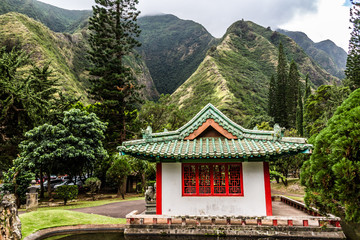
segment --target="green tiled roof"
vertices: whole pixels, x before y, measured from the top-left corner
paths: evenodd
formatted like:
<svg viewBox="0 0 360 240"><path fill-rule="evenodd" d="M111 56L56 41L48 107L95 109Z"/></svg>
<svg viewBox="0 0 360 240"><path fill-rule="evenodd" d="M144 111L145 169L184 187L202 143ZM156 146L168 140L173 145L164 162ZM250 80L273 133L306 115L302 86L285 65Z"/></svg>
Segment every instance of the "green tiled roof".
<svg viewBox="0 0 360 240"><path fill-rule="evenodd" d="M267 159L285 154L294 154L304 152L309 152L312 146L306 143L306 139L302 138L288 138L282 137L282 130L278 127L273 131L248 130L233 122L211 104L208 104L205 108L200 111L195 117L182 127L175 131L159 133L152 133L150 127L143 132L143 139L125 142L118 149L123 153L150 160L157 161L162 160L166 161L173 160L180 161L188 159L214 158L235 159L241 158L245 161ZM218 124L239 139L231 139L216 137L200 138L192 140L183 140L185 138L204 123L209 118L214 119Z"/></svg>

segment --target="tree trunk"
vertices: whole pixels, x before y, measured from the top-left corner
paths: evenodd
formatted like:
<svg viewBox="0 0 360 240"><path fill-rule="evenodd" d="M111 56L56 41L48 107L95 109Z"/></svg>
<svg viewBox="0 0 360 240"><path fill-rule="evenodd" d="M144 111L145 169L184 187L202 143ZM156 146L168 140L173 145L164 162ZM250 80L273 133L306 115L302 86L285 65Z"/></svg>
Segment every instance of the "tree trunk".
<svg viewBox="0 0 360 240"><path fill-rule="evenodd" d="M43 181L44 183L43 179L43 175L42 166L40 169L40 198L44 198L44 188Z"/></svg>
<svg viewBox="0 0 360 240"><path fill-rule="evenodd" d="M280 183L280 178L278 176L274 176L275 179L277 183Z"/></svg>
<svg viewBox="0 0 360 240"><path fill-rule="evenodd" d="M146 186L146 181L145 176L146 178L145 173L145 172L141 174L141 178L142 192L145 193L146 189L145 190Z"/></svg>
<svg viewBox="0 0 360 240"><path fill-rule="evenodd" d="M48 198L51 199L51 181L50 174L51 174L49 170L47 173L47 177L48 185L47 186Z"/></svg>

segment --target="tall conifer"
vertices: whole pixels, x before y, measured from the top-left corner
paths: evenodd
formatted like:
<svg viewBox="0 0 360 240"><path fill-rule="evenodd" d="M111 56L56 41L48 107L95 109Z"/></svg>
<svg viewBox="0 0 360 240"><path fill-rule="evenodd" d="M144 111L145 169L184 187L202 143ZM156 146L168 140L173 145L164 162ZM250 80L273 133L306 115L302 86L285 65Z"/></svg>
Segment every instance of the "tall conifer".
<svg viewBox="0 0 360 240"><path fill-rule="evenodd" d="M350 85L350 89L354 90L360 87L360 0L351 0L352 5L353 5L350 11L350 22L353 24L352 29L351 37L349 43L349 51L347 60L345 73Z"/></svg>
<svg viewBox="0 0 360 240"><path fill-rule="evenodd" d="M300 77L296 64L293 59L290 65L289 76L287 81L286 92L286 106L288 117L288 126L286 127L295 128L296 126L296 118L298 99L298 93Z"/></svg>
<svg viewBox="0 0 360 240"><path fill-rule="evenodd" d="M305 104L308 98L311 94L311 89L309 83L309 76L307 73L305 81L305 85L304 100L304 104Z"/></svg>
<svg viewBox="0 0 360 240"><path fill-rule="evenodd" d="M277 71L276 92L276 96L275 113L274 119L276 123L280 124L281 127L287 127L288 125L288 116L286 106L286 99L287 77L287 63L286 56L285 56L282 43L280 41L279 48L278 62Z"/></svg>
<svg viewBox="0 0 360 240"><path fill-rule="evenodd" d="M112 150L126 138L126 124L128 120L126 112L133 110L138 101L137 86L133 75L130 69L124 66L124 57L130 54L134 48L140 46L140 44L137 38L141 32L137 23L137 18L140 12L136 9L137 0L95 0L96 5L93 8L93 15L89 21L89 28L91 31L89 42L91 47L89 52L90 58L93 64L90 73L93 77L92 82L91 94L94 99L102 103L102 111L100 117L105 121L109 123L107 131L107 148Z"/></svg>
<svg viewBox="0 0 360 240"><path fill-rule="evenodd" d="M269 116L273 117L275 116L275 112L276 106L275 107L276 101L276 83L274 75L272 75L270 81L269 85L268 100L268 112Z"/></svg>
<svg viewBox="0 0 360 240"><path fill-rule="evenodd" d="M298 88L298 98L297 103L296 120L296 128L299 135L302 136L304 135L303 120L303 101L301 91L300 85Z"/></svg>

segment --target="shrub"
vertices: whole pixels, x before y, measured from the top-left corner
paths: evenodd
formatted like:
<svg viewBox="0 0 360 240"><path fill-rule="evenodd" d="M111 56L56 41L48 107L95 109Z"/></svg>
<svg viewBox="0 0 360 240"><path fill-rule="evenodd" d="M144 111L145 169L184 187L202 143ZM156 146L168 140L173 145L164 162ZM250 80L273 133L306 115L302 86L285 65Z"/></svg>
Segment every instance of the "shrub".
<svg viewBox="0 0 360 240"><path fill-rule="evenodd" d="M58 197L64 200L64 205L66 205L67 201L70 200L75 199L78 195L78 186L76 185L62 185L64 186L60 186L56 189L56 193L57 197Z"/></svg>
<svg viewBox="0 0 360 240"><path fill-rule="evenodd" d="M95 200L95 196L96 192L98 192L100 190L101 184L101 180L100 180L96 177L93 177L86 179L85 184L85 186L89 188L90 190L90 191L92 198L93 202Z"/></svg>

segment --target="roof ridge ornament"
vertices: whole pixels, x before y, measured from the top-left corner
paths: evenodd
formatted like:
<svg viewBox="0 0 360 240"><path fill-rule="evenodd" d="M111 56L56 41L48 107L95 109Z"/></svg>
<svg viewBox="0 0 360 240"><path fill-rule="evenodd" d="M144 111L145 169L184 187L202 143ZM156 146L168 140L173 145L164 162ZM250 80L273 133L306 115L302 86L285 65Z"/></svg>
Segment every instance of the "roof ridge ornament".
<svg viewBox="0 0 360 240"><path fill-rule="evenodd" d="M143 135L143 139L148 140L152 139L152 129L150 125L146 128L146 130L141 129L142 135Z"/></svg>
<svg viewBox="0 0 360 240"><path fill-rule="evenodd" d="M285 128L281 128L279 124L276 123L274 126L273 141L281 140L284 135L284 132Z"/></svg>

